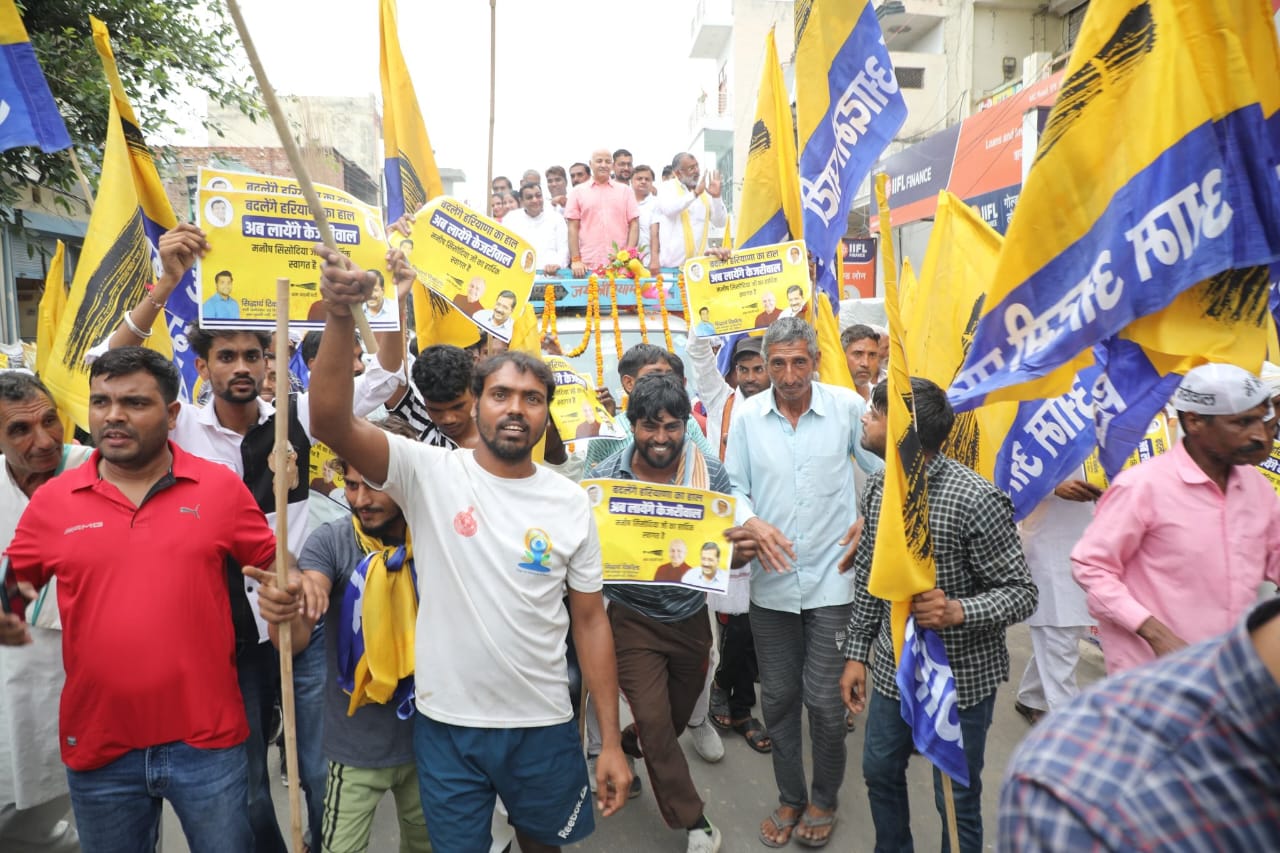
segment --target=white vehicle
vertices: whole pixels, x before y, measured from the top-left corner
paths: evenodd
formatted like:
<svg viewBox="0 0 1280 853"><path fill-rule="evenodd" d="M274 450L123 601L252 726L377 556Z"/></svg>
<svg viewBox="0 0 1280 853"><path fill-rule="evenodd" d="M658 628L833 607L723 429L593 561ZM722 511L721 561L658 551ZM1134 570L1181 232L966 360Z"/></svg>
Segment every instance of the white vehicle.
<svg viewBox="0 0 1280 853"><path fill-rule="evenodd" d="M615 400L621 402L623 395L618 373L618 354L612 317L607 309L603 312L600 340L603 357L604 380ZM580 314L558 315L556 325L557 336L564 352L570 352L580 344L586 325L586 317ZM692 393L693 386L693 367L685 352L687 341L687 327L682 316L674 312L668 315L673 349L684 361L687 383ZM643 342L639 318L635 313L624 313L619 315L618 326L624 354L630 347ZM575 371L585 376L593 385L597 382L594 333L585 351L579 356L569 359ZM645 315L648 343L666 349L660 314L653 312Z"/></svg>

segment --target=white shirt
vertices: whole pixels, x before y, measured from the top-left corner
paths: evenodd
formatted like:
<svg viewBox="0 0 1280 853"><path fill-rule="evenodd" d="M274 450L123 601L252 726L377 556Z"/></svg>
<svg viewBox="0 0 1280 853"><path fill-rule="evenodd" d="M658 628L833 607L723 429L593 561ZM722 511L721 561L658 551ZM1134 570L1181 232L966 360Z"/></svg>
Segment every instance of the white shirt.
<svg viewBox="0 0 1280 853"><path fill-rule="evenodd" d="M1031 626L1070 627L1095 625L1095 621L1088 612L1086 594L1073 577L1070 553L1093 519L1096 503L1090 502L1068 501L1050 493L1018 525L1027 563L1039 592L1038 608L1027 621ZM1083 471L1077 468L1072 479L1083 479Z"/></svg>
<svg viewBox="0 0 1280 853"><path fill-rule="evenodd" d="M538 217L531 217L522 209L512 211L505 216L502 224L531 244L535 251L535 267L540 272L547 264L556 263L560 268L569 267L569 254L567 238L567 225L562 212L558 214L544 209Z"/></svg>
<svg viewBox="0 0 1280 853"><path fill-rule="evenodd" d="M514 331L514 316L510 315L501 325L494 322L492 309L484 309L476 312L472 319L488 331L509 342Z"/></svg>
<svg viewBox="0 0 1280 853"><path fill-rule="evenodd" d="M20 647L0 646L0 805L15 804L18 809L28 809L68 793L66 770L60 756L58 731L59 705L64 682L61 630L34 626L30 627L33 643ZM4 459L0 455L0 552L8 546L29 500L10 473ZM58 625L56 579L52 579L46 587L40 606L40 624ZM80 466L92 453L91 447L66 446L64 470Z"/></svg>
<svg viewBox="0 0 1280 853"><path fill-rule="evenodd" d="M538 465L530 478L502 479L482 469L469 449L447 451L388 434L389 460L385 491L404 511L419 562L419 607L415 640L417 709L427 717L446 724L479 728L525 728L560 724L572 719L565 659L569 615L563 600L565 588L589 594L602 590L601 549L586 493L572 482Z"/></svg>
<svg viewBox="0 0 1280 853"><path fill-rule="evenodd" d="M645 261L649 258L648 251L651 251L651 240L650 227L652 223L657 202L657 193L651 193L642 201L638 203L639 213L638 224L639 228L638 235L638 242L642 245L649 247L645 255Z"/></svg>
<svg viewBox="0 0 1280 853"><path fill-rule="evenodd" d="M690 224L697 254L705 254L707 243L701 242L707 210L701 199L677 180L669 179L660 185L651 220L659 225L659 258L661 267L679 267L686 261L684 229L681 220L681 214L687 210L690 216ZM709 241L711 227L722 228L727 220L727 211L721 198L712 198L704 192L704 196L710 203L710 226L707 231Z"/></svg>

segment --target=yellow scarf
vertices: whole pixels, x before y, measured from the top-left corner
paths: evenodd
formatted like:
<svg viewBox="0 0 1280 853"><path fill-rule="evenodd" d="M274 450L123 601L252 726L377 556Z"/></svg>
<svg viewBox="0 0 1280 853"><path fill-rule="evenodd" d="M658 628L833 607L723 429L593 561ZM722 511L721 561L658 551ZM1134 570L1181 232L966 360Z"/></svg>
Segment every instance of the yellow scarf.
<svg viewBox="0 0 1280 853"><path fill-rule="evenodd" d="M366 555L363 591L360 602L361 613L359 631L363 634L364 652L356 661L350 693L349 716L360 706L371 703L385 704L391 700L402 680L413 676L415 667L414 641L418 600L412 561L412 545L407 533L404 546L386 546L380 540L366 533L354 515L352 520L357 543ZM388 569L388 560L397 561L397 553L402 547L404 551L400 566L394 571Z"/></svg>
<svg viewBox="0 0 1280 853"><path fill-rule="evenodd" d="M705 252L709 230L709 225L711 213L711 202L705 193L694 201L703 203L704 217L700 242L695 243L689 210L687 207L681 214L681 222L683 231L685 251L685 261L700 256ZM681 185L687 193L688 189Z"/></svg>

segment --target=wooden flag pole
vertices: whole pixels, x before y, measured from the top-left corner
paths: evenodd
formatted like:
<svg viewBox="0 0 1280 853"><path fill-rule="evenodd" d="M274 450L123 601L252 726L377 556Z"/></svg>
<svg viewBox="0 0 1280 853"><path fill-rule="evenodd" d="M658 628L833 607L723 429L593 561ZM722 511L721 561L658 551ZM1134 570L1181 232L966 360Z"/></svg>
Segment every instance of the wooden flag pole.
<svg viewBox="0 0 1280 853"><path fill-rule="evenodd" d="M939 770L942 777L945 809L947 828L950 839L950 850L955 851L960 851L960 845L952 781L951 777L943 771Z"/></svg>
<svg viewBox="0 0 1280 853"><path fill-rule="evenodd" d="M225 0L239 34L262 94L263 98L291 167L310 208L323 243L332 250L339 251L322 204L307 171L296 142L289 127L287 119L269 82L240 10L237 0ZM361 310L354 310L353 314L366 351L372 355L377 353L377 344L365 313Z"/></svg>
<svg viewBox="0 0 1280 853"><path fill-rule="evenodd" d="M490 0L491 19L490 34L490 89L487 173L487 183L485 189L486 198L492 192L496 91L496 0ZM487 212L492 213L486 206Z"/></svg>
<svg viewBox="0 0 1280 853"><path fill-rule="evenodd" d="M293 672L293 648L290 622L278 625L278 648L280 660L281 698L287 774L289 791L291 834L295 853L303 850L302 821L302 795L298 771ZM273 485L276 511L276 574L278 587L284 590L289 580L287 527L289 482L289 396L287 392L275 396L274 475ZM290 283L289 278L277 278L276 342L288 341L288 310ZM277 359L277 370L286 365ZM300 458L296 465L305 464ZM313 839L313 844L319 844L318 839Z"/></svg>

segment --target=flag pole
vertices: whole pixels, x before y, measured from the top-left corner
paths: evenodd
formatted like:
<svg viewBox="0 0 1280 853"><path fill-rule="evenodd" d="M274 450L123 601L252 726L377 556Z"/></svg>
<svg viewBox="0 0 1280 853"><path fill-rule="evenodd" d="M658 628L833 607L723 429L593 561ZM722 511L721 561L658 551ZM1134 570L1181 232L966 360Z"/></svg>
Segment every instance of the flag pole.
<svg viewBox="0 0 1280 853"><path fill-rule="evenodd" d="M496 96L496 0L490 0L491 19L490 34L490 90L487 169L487 183L484 191L487 198L492 189Z"/></svg>
<svg viewBox="0 0 1280 853"><path fill-rule="evenodd" d="M277 627L278 648L280 660L281 700L290 809L291 836L295 853L303 849L301 787L299 783L293 672L293 649L291 624L286 622ZM288 583L287 513L289 487L289 443L288 438L290 398L288 392L275 394L274 445L273 449L274 475L273 483L276 512L276 571L278 588L284 589ZM288 310L290 283L289 278L278 278L276 284L276 347L288 341ZM287 364L276 358L277 373L283 368L287 373Z"/></svg>
<svg viewBox="0 0 1280 853"><path fill-rule="evenodd" d="M950 839L950 849L956 851L960 850L960 845L952 780L947 773L939 769L942 779L947 829Z"/></svg>
<svg viewBox="0 0 1280 853"><path fill-rule="evenodd" d="M230 12L253 70L265 103L293 172L306 199L324 244L334 251L339 251L322 204L308 173L286 117L270 84L243 17L237 0L226 0ZM377 354L377 344L367 318L362 310L352 311L366 350L371 354Z"/></svg>

